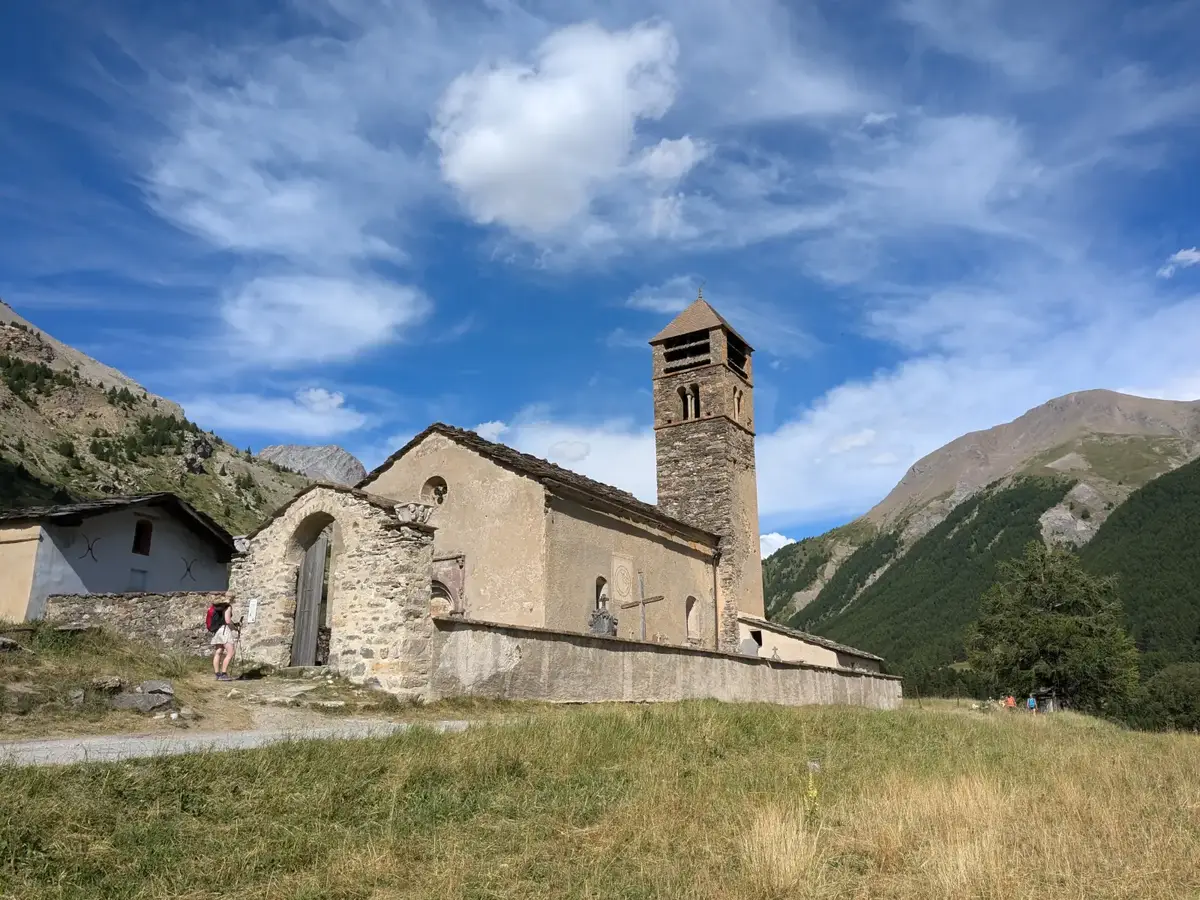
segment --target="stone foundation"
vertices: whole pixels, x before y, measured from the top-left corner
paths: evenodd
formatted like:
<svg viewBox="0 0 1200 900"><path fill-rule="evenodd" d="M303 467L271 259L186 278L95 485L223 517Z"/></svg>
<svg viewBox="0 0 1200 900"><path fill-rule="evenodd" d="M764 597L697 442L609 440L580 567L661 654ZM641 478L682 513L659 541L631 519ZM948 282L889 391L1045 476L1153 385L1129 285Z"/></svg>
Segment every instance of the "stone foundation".
<svg viewBox="0 0 1200 900"><path fill-rule="evenodd" d="M101 627L117 632L133 640L148 643L168 650L200 655L210 652L209 641L211 637L204 625L207 609L214 602L227 600L226 592L173 592L162 594L135 593L115 594L51 595L47 600L45 619L54 623Z"/></svg>
<svg viewBox="0 0 1200 900"><path fill-rule="evenodd" d="M881 709L899 709L903 687L898 677L860 671L762 659L712 651L452 618L434 619L432 670L426 698L433 700L464 696L575 703L616 701L665 702L692 699L714 699L733 702L761 702L785 705L842 704Z"/></svg>

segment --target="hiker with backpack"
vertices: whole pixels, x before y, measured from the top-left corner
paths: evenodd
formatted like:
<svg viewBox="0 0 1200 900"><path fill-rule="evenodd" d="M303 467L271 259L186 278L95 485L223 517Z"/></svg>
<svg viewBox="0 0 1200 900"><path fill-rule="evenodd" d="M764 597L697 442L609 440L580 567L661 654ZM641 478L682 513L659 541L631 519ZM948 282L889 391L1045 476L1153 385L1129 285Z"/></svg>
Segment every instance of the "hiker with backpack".
<svg viewBox="0 0 1200 900"><path fill-rule="evenodd" d="M217 602L210 605L206 617L206 627L211 635L210 646L214 646L213 661L214 674L218 681L231 681L228 671L235 653L236 631L232 616L232 604L227 602Z"/></svg>

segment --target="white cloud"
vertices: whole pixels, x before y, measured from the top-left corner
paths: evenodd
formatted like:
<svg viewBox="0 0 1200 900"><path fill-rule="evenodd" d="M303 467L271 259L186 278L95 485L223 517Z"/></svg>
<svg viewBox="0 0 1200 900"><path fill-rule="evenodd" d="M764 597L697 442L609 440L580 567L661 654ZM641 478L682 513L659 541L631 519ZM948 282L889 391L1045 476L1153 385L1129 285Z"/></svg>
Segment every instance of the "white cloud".
<svg viewBox="0 0 1200 900"><path fill-rule="evenodd" d="M227 349L237 360L272 366L304 366L352 358L362 351L394 341L404 328L422 320L431 306L420 291L369 277L261 276L248 282L223 304L222 314L226 328Z"/></svg>
<svg viewBox="0 0 1200 900"><path fill-rule="evenodd" d="M506 424L501 421L488 421L475 426L474 431L486 440L499 441L507 428Z"/></svg>
<svg viewBox="0 0 1200 900"><path fill-rule="evenodd" d="M777 532L760 535L760 550L761 558L765 559L783 547L795 543L795 540Z"/></svg>
<svg viewBox="0 0 1200 900"><path fill-rule="evenodd" d="M1200 248L1193 247L1182 249L1173 254L1157 272L1159 278L1171 278L1178 269L1185 268L1200 264Z"/></svg>
<svg viewBox="0 0 1200 900"><path fill-rule="evenodd" d="M913 460L967 430L993 425L1062 392L1096 386L1144 385L1165 396L1187 396L1194 384L1199 297L1173 302L1136 283L1139 236L1126 220L1141 175L1195 145L1182 126L1194 124L1200 90L1183 54L1164 54L1150 65L1127 56L1170 36L1143 29L1135 42L1063 40L1084 17L1062 5L982 0L903 0L891 35L838 31L815 4L720 0L539 4L540 18L517 4L379 4L356 0L296 0L327 33L247 34L219 49L167 42L164 54L130 53L147 70L154 132L118 149L141 164L134 178L159 216L195 238L199 249L171 255L207 279L214 249L235 275L219 283L221 336L245 361L279 367L345 360L406 335L430 308L417 290L380 279L381 263L402 274L426 214L461 206L498 241L529 242L538 266L621 252L638 280L729 262L730 284L706 286L706 294L759 349L775 355L817 354L816 327L840 341L794 382L763 365L758 392L797 398L758 442L762 511L778 525L860 512L883 496ZM653 437L626 423L560 424L547 415L479 428L653 498ZM689 273L640 288L627 306L669 316L695 298L696 278ZM53 211L85 209L77 236L118 220L106 208L54 195ZM39 250L39 272L78 258L81 266L114 266L109 252L63 253ZM354 411L311 397L278 401L332 420ZM1197 260L1192 247L1164 262L1163 279ZM168 265L136 270L197 286ZM121 222L126 246L159 248ZM736 273L764 269L778 294ZM1195 14L1180 8L1173 33L1184 35ZM610 346L631 342L631 328L610 334ZM758 257L737 249L771 241ZM888 48L909 59L901 72ZM1131 13L1119 27L1143 27Z"/></svg>
<svg viewBox="0 0 1200 900"><path fill-rule="evenodd" d="M1069 65L1064 54L1058 51L1055 20L1040 10L1023 5L1018 8L1002 0L905 0L896 7L901 17L916 26L929 42L943 52L964 58L981 66L998 70L1018 88L1035 90L1049 88L1069 74Z"/></svg>
<svg viewBox="0 0 1200 900"><path fill-rule="evenodd" d="M680 179L708 154L709 148L701 141L694 141L689 135L677 140L664 139L644 152L634 165L637 170L658 181L674 181Z"/></svg>
<svg viewBox="0 0 1200 900"><path fill-rule="evenodd" d="M293 397L275 397L242 393L204 396L184 401L183 405L189 417L212 429L227 429L256 434L283 435L309 440L319 440L354 432L368 423L364 414L346 405L344 394L320 388L309 388L298 391Z"/></svg>
<svg viewBox="0 0 1200 900"><path fill-rule="evenodd" d="M764 350L778 356L801 357L810 355L816 349L816 341L797 320L797 311L788 305L751 298L740 287L714 284L707 288L706 297L757 350ZM658 284L640 286L624 301L627 307L661 315L675 315L697 299L703 281L694 275L677 275ZM627 340L631 336L621 331L609 336L610 346L644 346L651 333L642 338Z"/></svg>
<svg viewBox="0 0 1200 900"><path fill-rule="evenodd" d="M847 451L872 446L877 436L873 429L867 428L851 434L847 434L836 437L829 445L829 452L835 454L843 453Z"/></svg>
<svg viewBox="0 0 1200 900"><path fill-rule="evenodd" d="M698 281L691 276L683 275L673 277L658 285L643 285L627 298L626 305L632 308L659 314L675 314L680 312L697 298Z"/></svg>
<svg viewBox="0 0 1200 900"><path fill-rule="evenodd" d="M593 196L621 174L636 143L638 122L662 117L675 97L674 63L679 49L669 26L659 23L643 23L627 30L609 31L595 24L574 25L555 32L536 49L533 65L506 63L474 70L455 79L440 102L431 136L440 149L442 175L459 193L472 216L481 223L498 223L522 232L541 234L556 230L588 212ZM682 166L682 150L663 149L659 169Z"/></svg>
<svg viewBox="0 0 1200 900"><path fill-rule="evenodd" d="M512 423L490 422L476 427L476 431L490 440L501 441L521 451L550 461L604 483L620 487L646 502L655 503L656 479L654 465L654 439L652 431L637 428L624 421L601 422L594 425L562 423L549 420L539 410L531 409L519 414Z"/></svg>
<svg viewBox="0 0 1200 900"><path fill-rule="evenodd" d="M861 124L864 128L868 128L886 124L896 119L898 114L892 112L869 112L862 117Z"/></svg>

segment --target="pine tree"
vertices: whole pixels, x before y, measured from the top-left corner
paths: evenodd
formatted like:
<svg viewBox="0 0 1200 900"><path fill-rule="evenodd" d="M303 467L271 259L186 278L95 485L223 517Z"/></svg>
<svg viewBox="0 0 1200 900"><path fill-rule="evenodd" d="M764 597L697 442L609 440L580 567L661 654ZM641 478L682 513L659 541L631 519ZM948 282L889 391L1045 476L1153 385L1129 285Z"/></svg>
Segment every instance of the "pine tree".
<svg viewBox="0 0 1200 900"><path fill-rule="evenodd" d="M1114 580L1086 574L1074 552L1058 546L1048 548L1038 541L1032 541L1021 558L1000 565L1000 580L987 591L981 602L981 616L968 635L967 645L970 665L999 691L1026 694L1042 688L1051 690L1074 709L1097 714L1121 715L1138 687L1138 651L1125 629Z"/></svg>

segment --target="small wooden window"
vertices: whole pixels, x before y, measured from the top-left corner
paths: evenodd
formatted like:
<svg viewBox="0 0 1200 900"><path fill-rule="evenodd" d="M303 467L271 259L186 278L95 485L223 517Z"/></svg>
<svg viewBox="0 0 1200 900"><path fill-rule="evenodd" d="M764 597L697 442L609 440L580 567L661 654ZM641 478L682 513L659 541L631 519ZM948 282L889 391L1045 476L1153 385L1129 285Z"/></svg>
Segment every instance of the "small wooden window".
<svg viewBox="0 0 1200 900"><path fill-rule="evenodd" d="M139 519L135 525L135 531L132 550L133 554L148 556L150 553L153 525L149 520Z"/></svg>

